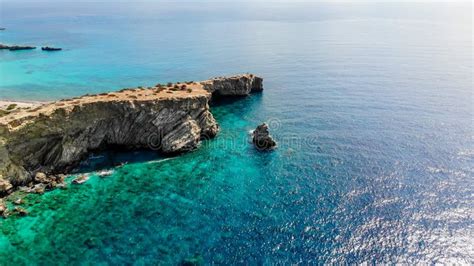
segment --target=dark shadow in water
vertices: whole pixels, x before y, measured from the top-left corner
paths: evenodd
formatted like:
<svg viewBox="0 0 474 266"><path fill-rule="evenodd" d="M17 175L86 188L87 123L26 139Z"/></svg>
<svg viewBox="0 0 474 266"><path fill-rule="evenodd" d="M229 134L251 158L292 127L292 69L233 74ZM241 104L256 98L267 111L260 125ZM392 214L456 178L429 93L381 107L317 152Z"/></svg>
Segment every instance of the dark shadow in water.
<svg viewBox="0 0 474 266"><path fill-rule="evenodd" d="M143 149L132 150L128 150L122 149L115 147L113 147L106 150L93 152L72 172L75 173L81 173L90 172L113 168L124 164L131 163L140 163L155 160L163 159L173 157L171 156L165 155L156 151Z"/></svg>
<svg viewBox="0 0 474 266"><path fill-rule="evenodd" d="M256 92L246 96L223 96L215 94L213 94L210 104L211 107L217 107L229 105L242 101L244 102L249 100L250 99L254 100L255 101L261 101L262 96L262 92Z"/></svg>
<svg viewBox="0 0 474 266"><path fill-rule="evenodd" d="M128 163L140 163L155 160L165 159L170 157L179 156L179 154L168 155L157 151L142 149L131 150L126 147L116 146L106 146L108 147L103 147L99 150L91 152L86 159L81 162L72 172L73 174L90 172L113 168ZM212 100L210 103L211 107L219 108L221 107L230 108L234 111L240 114L246 113L251 107L254 104L261 101L262 94L258 92L247 96L236 97L236 96L229 97L213 95Z"/></svg>

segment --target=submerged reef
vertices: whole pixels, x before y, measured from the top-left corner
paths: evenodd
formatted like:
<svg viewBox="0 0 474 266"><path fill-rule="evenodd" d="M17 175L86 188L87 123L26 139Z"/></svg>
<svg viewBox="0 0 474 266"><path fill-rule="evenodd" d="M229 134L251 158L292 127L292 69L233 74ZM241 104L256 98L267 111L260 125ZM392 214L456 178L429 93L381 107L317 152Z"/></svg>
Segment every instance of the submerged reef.
<svg viewBox="0 0 474 266"><path fill-rule="evenodd" d="M112 148L119 148L124 150L149 149L164 153L180 153L196 149L203 138L213 138L219 132L219 127L210 110L209 103L213 95L230 96L243 96L263 89L261 78L251 74L245 74L229 77L222 77L200 82L169 83L165 85L158 84L153 87L124 89L120 91L85 96L48 103L35 108L17 110L0 117L0 196L4 196L21 186L33 187L37 184L50 180L58 183L57 176L68 173L92 152Z"/></svg>

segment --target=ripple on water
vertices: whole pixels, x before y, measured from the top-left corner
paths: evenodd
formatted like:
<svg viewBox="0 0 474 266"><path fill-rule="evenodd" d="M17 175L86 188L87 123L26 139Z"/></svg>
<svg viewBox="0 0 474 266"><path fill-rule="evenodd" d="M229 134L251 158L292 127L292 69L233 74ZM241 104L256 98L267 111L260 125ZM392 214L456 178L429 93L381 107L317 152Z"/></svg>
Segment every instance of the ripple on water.
<svg viewBox="0 0 474 266"><path fill-rule="evenodd" d="M255 18L242 3L216 8L215 17L201 11L205 4L181 6L163 5L137 15L127 8L127 13L107 6L107 12L118 12L116 17L81 3L77 9L68 6L68 12L97 12L98 16L57 16L48 11L48 17L36 10L25 20L9 2L2 17L13 29L1 33L5 40L40 43L53 41L62 47L71 47L58 54L0 52L0 98L33 100L67 97L125 87L188 79L203 80L213 76L250 71L265 77L265 92L247 98L214 103L211 108L222 129L217 139L205 141L198 151L171 158L164 158L154 153L134 152L124 154L112 153L94 158L81 169L86 172L107 169L120 162L129 162L102 179L96 173L84 184L40 195L26 195L23 204L30 214L26 217L0 220L0 264L26 265L35 264L177 264L181 262L235 264L402 263L447 263L474 264L473 208L472 63L471 25L457 20L471 16L469 7L453 10L451 6L425 4L398 9L396 5L379 5L375 8L343 8L325 5L303 7L293 3L285 9L273 4ZM279 146L273 153L258 153L249 142L248 132L266 120ZM56 0L54 11L62 8Z"/></svg>

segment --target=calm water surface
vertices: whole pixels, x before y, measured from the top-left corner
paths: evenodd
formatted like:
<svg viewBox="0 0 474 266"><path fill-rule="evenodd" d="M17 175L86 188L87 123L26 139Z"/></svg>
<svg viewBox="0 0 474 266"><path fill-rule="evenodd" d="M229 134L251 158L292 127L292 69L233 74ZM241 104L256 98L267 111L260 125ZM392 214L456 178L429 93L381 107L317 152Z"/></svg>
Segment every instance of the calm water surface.
<svg viewBox="0 0 474 266"><path fill-rule="evenodd" d="M335 262L474 263L474 181L472 21L471 4L244 4L111 4L101 3L75 4L23 4L10 2L0 3L0 26L8 29L0 33L1 43L63 46L64 51L53 53L34 51L0 51L0 99L31 100L50 100L135 86L182 80L200 80L215 76L245 72L251 72L265 77L265 92L242 99L213 103L212 110L223 131L216 139L204 142L200 149L179 157L167 158L148 152L98 154L83 165L84 172L122 161L131 162L106 179L93 176L87 184L51 192L41 196L30 195L24 200L30 216L0 221L0 264L174 264L188 262L225 264L324 263ZM249 143L248 132L263 120L268 122L280 147L272 153L258 153Z"/></svg>

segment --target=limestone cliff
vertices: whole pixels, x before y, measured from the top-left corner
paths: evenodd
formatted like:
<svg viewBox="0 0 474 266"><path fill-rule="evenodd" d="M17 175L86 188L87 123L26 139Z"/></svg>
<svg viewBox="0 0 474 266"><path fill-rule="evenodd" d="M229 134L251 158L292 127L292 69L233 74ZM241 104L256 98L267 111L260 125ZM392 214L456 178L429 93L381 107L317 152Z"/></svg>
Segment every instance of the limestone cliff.
<svg viewBox="0 0 474 266"><path fill-rule="evenodd" d="M0 195L6 194L17 186L34 183L34 175L39 172L50 174L66 173L86 157L90 152L116 146L126 149L151 149L166 153L185 152L196 148L202 138L213 138L220 129L209 109L209 101L213 94L228 96L236 95L240 96L247 95L251 92L262 90L262 79L250 74L231 77L218 78L201 82L192 82L162 85L146 88L125 89L117 92L83 96L78 98L63 100L41 106L37 108L17 111L0 118Z"/></svg>
<svg viewBox="0 0 474 266"><path fill-rule="evenodd" d="M263 90L262 78L250 74L242 75L224 78L220 77L216 78L206 81L202 82L204 89L216 95L227 96L245 96L253 92L259 91Z"/></svg>

